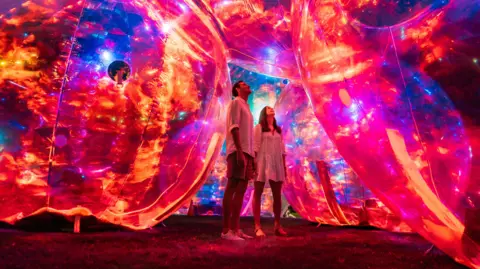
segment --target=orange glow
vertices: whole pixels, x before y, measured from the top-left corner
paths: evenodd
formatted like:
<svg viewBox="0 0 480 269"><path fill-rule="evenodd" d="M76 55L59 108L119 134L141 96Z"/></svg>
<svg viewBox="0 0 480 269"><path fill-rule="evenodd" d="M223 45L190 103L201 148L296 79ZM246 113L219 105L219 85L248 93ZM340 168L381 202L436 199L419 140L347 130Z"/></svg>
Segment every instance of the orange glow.
<svg viewBox="0 0 480 269"><path fill-rule="evenodd" d="M227 98L228 79L225 50L209 18L197 9L193 15L176 14L173 10L149 1L138 0L124 4L137 12L146 12L142 16L151 27L164 30L167 21L170 28L165 39L152 39L147 28L139 27L129 42L133 49L130 56L134 66L127 80L118 85L103 71L106 66L95 65L80 57L78 38L73 45L71 36L84 37L96 32L102 38L101 24L92 24L80 16L82 8L88 7L88 1L77 1L62 8L56 6L57 1L27 2L21 7L28 11L1 21L13 29L29 25L20 31L0 31L0 85L16 94L17 102L25 105L24 110L30 112L28 120L21 123L29 127L21 136L22 157L2 151L0 157L0 182L13 182L17 197L12 197L11 203L20 205L2 213L1 219L16 220L16 216L26 216L47 210L67 215L79 214L78 211L135 229L143 229L159 222L177 208L201 186L221 144L222 138L214 122L202 126L194 133L192 144L177 156L165 155L164 148L176 144L172 137L180 126L174 121L180 112L191 116L189 120L208 122L212 117L220 121L222 117L218 112L220 99ZM161 179L171 186L157 191L160 165L169 161L174 164L169 173L176 174L176 178ZM205 104L202 99L211 87L205 85L216 85L212 92L212 104ZM195 70L200 67L214 74L211 78L200 78ZM198 174L191 180L191 187L180 181L191 173ZM199 144L199 136L209 137L208 143ZM188 31L195 22L200 32ZM154 191L159 192L157 199L149 199ZM205 160L197 166L196 158ZM78 192L83 193L81 198L75 198ZM69 69L65 70L68 58ZM62 93L62 102L58 101ZM117 172L122 169L129 172Z"/></svg>

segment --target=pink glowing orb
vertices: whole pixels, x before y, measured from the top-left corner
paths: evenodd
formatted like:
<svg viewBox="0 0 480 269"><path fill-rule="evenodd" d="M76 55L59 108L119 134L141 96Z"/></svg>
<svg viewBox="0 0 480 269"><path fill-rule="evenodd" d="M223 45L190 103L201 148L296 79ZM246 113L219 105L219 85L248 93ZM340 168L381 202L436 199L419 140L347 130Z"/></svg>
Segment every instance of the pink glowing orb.
<svg viewBox="0 0 480 269"><path fill-rule="evenodd" d="M422 46L429 46L429 38L441 24L442 16L456 6L448 4L442 7L442 1L430 1L432 5L410 9L396 20L386 23L389 27L362 23L343 5L344 1L307 1L299 0L294 3L293 17L303 18L293 21L292 29L295 49L303 78L316 115L339 151L365 184L383 203L417 232L462 263L474 267L480 266L479 247L465 232L463 200L468 186L471 160L470 147L461 117L444 91L421 70Z"/></svg>

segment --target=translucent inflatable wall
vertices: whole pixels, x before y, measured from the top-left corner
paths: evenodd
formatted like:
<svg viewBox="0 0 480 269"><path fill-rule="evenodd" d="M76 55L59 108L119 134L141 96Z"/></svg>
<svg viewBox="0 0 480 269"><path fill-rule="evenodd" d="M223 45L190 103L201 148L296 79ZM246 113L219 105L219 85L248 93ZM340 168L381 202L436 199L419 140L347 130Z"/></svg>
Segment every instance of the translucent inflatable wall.
<svg viewBox="0 0 480 269"><path fill-rule="evenodd" d="M127 1L123 2L102 0L68 1L39 1L26 2L2 15L0 21L0 95L2 151L0 162L0 220L11 222L46 209L66 215L81 214L90 215L136 229L150 227L174 212L200 188L212 166L224 140L223 113L225 104L231 99L231 89L227 65L226 50L210 17L189 2L175 1Z"/></svg>
<svg viewBox="0 0 480 269"><path fill-rule="evenodd" d="M288 201L301 216L311 221L327 224L338 225L371 225L384 229L402 232L408 232L412 230L387 208L365 187L352 169L341 156L321 125L316 118L312 107L304 90L301 86L290 84L282 92L275 106L276 114L282 127L283 135L287 150L287 164L289 176L284 188L284 192Z"/></svg>
<svg viewBox="0 0 480 269"><path fill-rule="evenodd" d="M371 1L309 1L297 0L293 4L292 23L293 45L302 78L317 118L342 155L364 183L387 207L400 217L414 230L459 261L470 266L479 266L479 245L471 237L470 229L478 224L478 212L475 223L471 208L478 207L478 191L479 173L470 174L472 159L479 148L473 149L464 124L464 120L445 90L453 87L466 93L473 89L461 82L455 82L451 75L449 82L441 81L441 75L435 74L444 61L452 70L442 70L447 77L458 63L467 71L474 69L478 80L479 9L480 1ZM469 64L461 63L468 58Z"/></svg>

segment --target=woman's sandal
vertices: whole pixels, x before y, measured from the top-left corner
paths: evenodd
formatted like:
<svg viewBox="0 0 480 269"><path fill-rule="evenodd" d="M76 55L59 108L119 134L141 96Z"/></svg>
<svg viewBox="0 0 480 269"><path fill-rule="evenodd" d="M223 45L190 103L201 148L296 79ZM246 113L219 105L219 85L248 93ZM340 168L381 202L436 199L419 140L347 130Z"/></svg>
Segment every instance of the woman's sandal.
<svg viewBox="0 0 480 269"><path fill-rule="evenodd" d="M259 228L255 230L255 237L260 238L265 238L266 236L266 235L261 228Z"/></svg>
<svg viewBox="0 0 480 269"><path fill-rule="evenodd" d="M282 227L277 227L279 228L275 228L275 235L278 236L285 237L289 235L284 231Z"/></svg>

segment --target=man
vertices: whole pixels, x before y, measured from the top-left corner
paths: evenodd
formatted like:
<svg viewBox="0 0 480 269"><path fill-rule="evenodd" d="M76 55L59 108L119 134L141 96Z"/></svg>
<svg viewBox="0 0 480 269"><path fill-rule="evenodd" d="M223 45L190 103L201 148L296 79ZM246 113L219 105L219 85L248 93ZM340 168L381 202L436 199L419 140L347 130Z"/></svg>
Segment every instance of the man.
<svg viewBox="0 0 480 269"><path fill-rule="evenodd" d="M224 225L221 237L230 240L240 240L253 238L245 234L239 229L240 214L243 203L244 194L248 185L249 180L253 180L254 174L253 127L253 117L247 102L249 96L252 92L249 85L242 81L238 81L232 88L232 94L235 98L230 104L227 110L226 120L227 130L226 143L227 141L227 174L228 182L224 193L223 204Z"/></svg>

